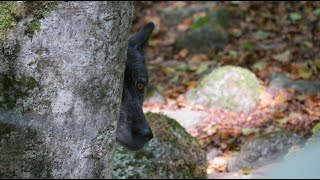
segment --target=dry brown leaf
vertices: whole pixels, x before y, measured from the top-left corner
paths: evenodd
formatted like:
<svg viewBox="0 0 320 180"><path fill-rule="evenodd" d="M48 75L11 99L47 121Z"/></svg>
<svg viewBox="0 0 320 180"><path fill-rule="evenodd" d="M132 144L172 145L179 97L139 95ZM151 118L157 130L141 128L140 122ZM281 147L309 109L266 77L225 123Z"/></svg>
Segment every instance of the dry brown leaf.
<svg viewBox="0 0 320 180"><path fill-rule="evenodd" d="M188 56L189 52L187 49L184 49L180 50L178 54L179 54L179 57L184 58L186 58Z"/></svg>

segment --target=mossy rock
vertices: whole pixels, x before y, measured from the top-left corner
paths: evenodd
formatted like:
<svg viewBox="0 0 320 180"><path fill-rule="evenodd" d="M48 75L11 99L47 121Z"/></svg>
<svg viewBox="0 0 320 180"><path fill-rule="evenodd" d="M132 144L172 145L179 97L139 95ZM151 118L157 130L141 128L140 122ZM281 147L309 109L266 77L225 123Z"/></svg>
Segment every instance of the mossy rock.
<svg viewBox="0 0 320 180"><path fill-rule="evenodd" d="M224 66L215 69L201 80L198 86L191 97L194 99L195 103L201 105L208 107L219 107L231 110L247 112L254 108L259 101L260 87L258 80L254 74L248 70L240 67L232 66Z"/></svg>
<svg viewBox="0 0 320 180"><path fill-rule="evenodd" d="M176 44L176 48L178 49L182 49L187 48L190 52L195 53L206 53L219 51L223 49L228 42L228 39L226 31L219 25L214 25L206 24L199 28L197 28L191 31L189 31L182 35L178 37Z"/></svg>
<svg viewBox="0 0 320 180"><path fill-rule="evenodd" d="M313 133L311 137L312 138L309 138L306 145L308 146L309 145L313 144L320 143L320 123L319 123L313 127L312 132Z"/></svg>
<svg viewBox="0 0 320 180"><path fill-rule="evenodd" d="M219 8L214 11L210 13L209 12L206 16L197 18L193 20L193 23L190 30L195 30L195 29L203 27L205 25L209 25L213 26L218 25L225 29L226 29L230 26L231 20L231 10L227 8Z"/></svg>
<svg viewBox="0 0 320 180"><path fill-rule="evenodd" d="M230 172L237 171L244 168L258 168L266 165L272 163L276 162L282 159L287 154L289 150L292 146L299 145L303 143L303 138L293 133L286 130L278 130L280 131L273 132L269 134L263 134L258 137L252 139L243 144L239 153L236 157L229 160L228 165L228 169Z"/></svg>
<svg viewBox="0 0 320 180"><path fill-rule="evenodd" d="M210 13L204 17L195 18L192 25L189 30L185 33L178 37L176 44L176 46L179 50L185 48L194 53L206 53L219 51L223 50L223 49L228 42L228 35L226 30L230 24L231 16L231 11L226 8L218 8L218 9Z"/></svg>
<svg viewBox="0 0 320 180"><path fill-rule="evenodd" d="M169 118L165 115L153 113L147 113L146 116L154 134L154 138L141 150L137 151L130 151L118 145L116 149L113 164L113 172L112 174L114 179L181 179L206 178L206 170L207 166L206 161L206 155L205 151L201 149L197 140L187 133L183 127L174 120Z"/></svg>
<svg viewBox="0 0 320 180"><path fill-rule="evenodd" d="M208 12L212 11L212 5L215 3L213 2L204 3L202 2L196 2L194 3L198 3L199 6L195 7L188 7L190 6L182 7L169 7L164 9L160 14L163 18L162 18L165 25L167 26L171 26L176 25L182 21L183 19L190 18L196 13L203 12Z"/></svg>
<svg viewBox="0 0 320 180"><path fill-rule="evenodd" d="M313 127L312 130L312 135L306 142L304 147L292 147L287 154L285 158L287 160L294 158L302 152L300 151L305 151L305 149L309 149L308 148L318 144L320 144L320 123L319 123Z"/></svg>

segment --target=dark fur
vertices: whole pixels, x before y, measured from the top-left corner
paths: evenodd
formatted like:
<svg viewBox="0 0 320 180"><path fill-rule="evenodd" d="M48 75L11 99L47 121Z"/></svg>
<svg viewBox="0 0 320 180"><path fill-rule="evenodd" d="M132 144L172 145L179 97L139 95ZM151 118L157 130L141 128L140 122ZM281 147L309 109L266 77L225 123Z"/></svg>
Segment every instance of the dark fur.
<svg viewBox="0 0 320 180"><path fill-rule="evenodd" d="M120 117L118 124L116 136L117 142L131 150L138 150L142 148L146 143L150 141L153 137L152 131L149 126L144 115L142 108L145 92L145 88L148 83L148 75L146 65L145 66L144 48L154 28L154 23L149 23L138 32L129 38L127 55L127 59L125 73L123 89L122 98ZM144 86L144 90L139 90L137 86L138 83L143 83Z"/></svg>

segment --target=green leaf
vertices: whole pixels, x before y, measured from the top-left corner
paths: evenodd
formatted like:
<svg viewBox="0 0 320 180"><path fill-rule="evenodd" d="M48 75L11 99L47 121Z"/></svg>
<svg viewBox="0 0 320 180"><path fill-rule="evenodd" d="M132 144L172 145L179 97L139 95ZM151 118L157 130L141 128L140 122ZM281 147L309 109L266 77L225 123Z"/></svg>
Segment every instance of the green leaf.
<svg viewBox="0 0 320 180"><path fill-rule="evenodd" d="M315 66L319 69L320 69L320 57L318 60L317 58L314 62Z"/></svg>
<svg viewBox="0 0 320 180"><path fill-rule="evenodd" d="M236 28L237 29L232 29L231 33L233 36L238 38L239 37L242 35L242 31L241 30Z"/></svg>
<svg viewBox="0 0 320 180"><path fill-rule="evenodd" d="M239 5L241 1L231 1L231 4L235 5Z"/></svg>
<svg viewBox="0 0 320 180"><path fill-rule="evenodd" d="M287 117L283 117L285 118L277 119L275 120L281 125L283 125L287 123L290 119Z"/></svg>
<svg viewBox="0 0 320 180"><path fill-rule="evenodd" d="M291 52L290 50L286 50L286 51L280 54L279 54L272 56L272 58L283 63L289 62L291 59Z"/></svg>
<svg viewBox="0 0 320 180"><path fill-rule="evenodd" d="M253 70L257 71L258 69L258 71L262 70L266 68L268 64L266 61L259 61L255 63L252 67Z"/></svg>
<svg viewBox="0 0 320 180"><path fill-rule="evenodd" d="M300 14L296 12L292 12L294 13L290 13L289 16L292 21L296 21L301 19L302 18Z"/></svg>
<svg viewBox="0 0 320 180"><path fill-rule="evenodd" d="M197 28L201 27L209 22L209 17L207 16L203 17L195 17L193 20L193 22L191 26L191 30L197 29Z"/></svg>
<svg viewBox="0 0 320 180"><path fill-rule="evenodd" d="M208 65L204 63L203 63L197 68L196 73L196 74L200 74L204 72L208 69Z"/></svg>
<svg viewBox="0 0 320 180"><path fill-rule="evenodd" d="M238 52L233 50L229 50L228 53L230 56L236 56L234 57L238 56Z"/></svg>
<svg viewBox="0 0 320 180"><path fill-rule="evenodd" d="M243 46L247 49L248 49L252 50L256 48L256 43L252 41L248 41L244 43Z"/></svg>
<svg viewBox="0 0 320 180"><path fill-rule="evenodd" d="M170 83L177 83L179 80L179 75L177 74L172 78L170 79Z"/></svg>
<svg viewBox="0 0 320 180"><path fill-rule="evenodd" d="M260 88L259 86L259 93L261 93L266 92L266 88L265 88L261 86Z"/></svg>
<svg viewBox="0 0 320 180"><path fill-rule="evenodd" d="M268 38L270 35L270 34L271 33L267 32L261 30L259 30L254 34L255 38L260 40Z"/></svg>
<svg viewBox="0 0 320 180"><path fill-rule="evenodd" d="M176 71L176 69L171 67L163 67L161 68L162 72L163 72L167 74L174 74Z"/></svg>
<svg viewBox="0 0 320 180"><path fill-rule="evenodd" d="M246 175L250 174L252 172L252 168L247 167L242 169L241 168L241 172Z"/></svg>
<svg viewBox="0 0 320 180"><path fill-rule="evenodd" d="M245 128L242 130L242 134L246 136L251 134L254 133L258 133L259 131L259 129L257 128Z"/></svg>
<svg viewBox="0 0 320 180"><path fill-rule="evenodd" d="M306 49L310 49L313 48L313 43L309 41L304 41L303 43L303 47Z"/></svg>
<svg viewBox="0 0 320 180"><path fill-rule="evenodd" d="M157 85L156 87L157 91L159 91L161 94L164 90L164 87L160 85Z"/></svg>
<svg viewBox="0 0 320 180"><path fill-rule="evenodd" d="M313 11L313 15L317 16L320 15L320 9L317 9Z"/></svg>
<svg viewBox="0 0 320 180"><path fill-rule="evenodd" d="M186 71L190 68L189 67L186 63L181 63L181 64L177 66L177 70L182 71Z"/></svg>

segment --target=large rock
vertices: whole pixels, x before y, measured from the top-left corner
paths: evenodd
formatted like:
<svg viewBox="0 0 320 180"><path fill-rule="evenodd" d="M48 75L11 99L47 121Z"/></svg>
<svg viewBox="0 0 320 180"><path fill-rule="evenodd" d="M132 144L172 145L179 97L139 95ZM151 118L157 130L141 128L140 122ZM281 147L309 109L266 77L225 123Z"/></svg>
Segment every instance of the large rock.
<svg viewBox="0 0 320 180"><path fill-rule="evenodd" d="M181 49L185 48L194 53L205 53L218 51L222 50L228 42L228 38L226 30L230 22L230 10L223 8L216 9L217 10L198 20L193 22L193 24L189 30L185 33L178 37L176 44L176 48Z"/></svg>
<svg viewBox="0 0 320 180"><path fill-rule="evenodd" d="M195 100L195 104L202 105L208 107L219 107L239 111L248 112L255 107L259 100L259 83L255 75L248 70L240 67L230 66L225 66L213 70L213 71L202 79L199 85L191 97Z"/></svg>
<svg viewBox="0 0 320 180"><path fill-rule="evenodd" d="M219 26L211 26L207 25L188 32L177 39L176 46L179 49L187 48L190 52L195 53L205 53L218 51L222 50L227 43L228 42L227 35L224 29Z"/></svg>
<svg viewBox="0 0 320 180"><path fill-rule="evenodd" d="M209 115L210 117L210 114L206 112L200 111L193 111L189 109L185 108L186 109L168 110L162 110L162 114L163 113L173 119L174 119L189 132L191 132L196 126L202 122L204 122Z"/></svg>
<svg viewBox="0 0 320 180"><path fill-rule="evenodd" d="M206 178L206 155L205 151L201 149L199 144L196 139L191 136L174 120L160 114L152 113L147 113L146 116L154 133L154 138L141 150L133 152L125 149L119 146L116 149L113 164L113 178L118 179L128 178L137 179L183 179Z"/></svg>
<svg viewBox="0 0 320 180"><path fill-rule="evenodd" d="M304 93L319 94L320 92L320 81L316 81L298 80L292 80L280 73L273 73L271 77L270 86L272 87L284 89L293 89L300 92Z"/></svg>
<svg viewBox="0 0 320 180"><path fill-rule="evenodd" d="M269 178L276 179L318 179L320 176L319 169L320 155L319 157L320 149L320 124L319 124L313 128L313 134L311 138L309 138L305 146L299 149L288 153L285 160L268 172L264 178L271 179Z"/></svg>
<svg viewBox="0 0 320 180"><path fill-rule="evenodd" d="M286 131L278 131L280 132L275 132L268 135L263 135L249 141L242 146L240 151L238 155L234 158L230 159L228 163L228 171L237 171L244 168L258 168L278 161L286 155L291 147L303 143L303 139L299 136Z"/></svg>
<svg viewBox="0 0 320 180"><path fill-rule="evenodd" d="M183 19L187 18L192 17L193 14L200 12L209 12L212 8L213 5L215 5L215 2L209 2L204 4L202 1L201 4L199 2L199 6L195 7L191 7L175 8L169 7L164 9L161 14L163 18L164 23L167 25L175 25L182 21ZM196 1L195 3L197 3Z"/></svg>
<svg viewBox="0 0 320 180"><path fill-rule="evenodd" d="M281 163L276 166L266 174L263 178L266 179L319 179L320 175L319 169L320 155L319 157L320 149L320 144L313 144L313 145L309 147L298 152L295 156L288 160Z"/></svg>

